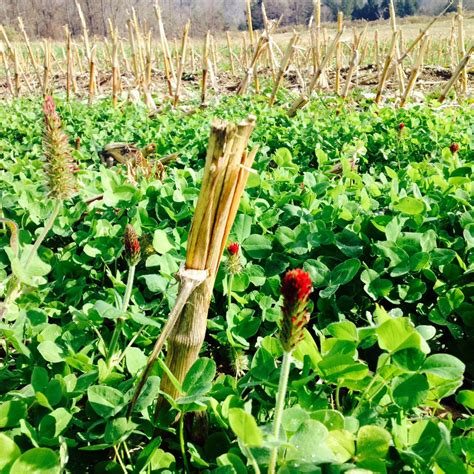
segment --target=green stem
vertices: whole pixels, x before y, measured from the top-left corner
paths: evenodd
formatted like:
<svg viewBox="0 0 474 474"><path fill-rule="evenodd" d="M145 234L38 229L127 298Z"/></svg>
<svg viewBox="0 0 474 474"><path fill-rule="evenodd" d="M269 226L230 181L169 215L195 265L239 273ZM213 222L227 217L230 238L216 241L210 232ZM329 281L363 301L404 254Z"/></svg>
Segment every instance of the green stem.
<svg viewBox="0 0 474 474"><path fill-rule="evenodd" d="M396 147L396 155L398 168L400 171L401 166L400 157L400 144L403 143L403 131L400 131L399 134L398 139L396 142L397 146Z"/></svg>
<svg viewBox="0 0 474 474"><path fill-rule="evenodd" d="M131 454L128 448L127 441L124 441L122 444L123 447L126 455L130 463L132 462Z"/></svg>
<svg viewBox="0 0 474 474"><path fill-rule="evenodd" d="M3 361L3 366L4 368L8 368L9 364L9 342L6 338L2 338L1 340L1 344L3 347L5 354Z"/></svg>
<svg viewBox="0 0 474 474"><path fill-rule="evenodd" d="M357 404L352 413L353 416L357 415L359 412L366 397L370 391L376 381L380 375L379 373L381 370L390 359L391 354L388 354L387 356L377 369L377 371L372 378L370 382L362 394Z"/></svg>
<svg viewBox="0 0 474 474"><path fill-rule="evenodd" d="M112 358L116 348L121 331L123 326L124 320L123 318L119 318L116 323L112 337L110 342L109 349L107 356L107 362L109 365Z"/></svg>
<svg viewBox="0 0 474 474"><path fill-rule="evenodd" d="M119 451L116 445L114 445L113 448L115 453L115 457L117 460L124 474L127 474L127 470L120 455Z"/></svg>
<svg viewBox="0 0 474 474"><path fill-rule="evenodd" d="M127 283L125 292L122 303L121 312L124 313L127 311L129 305L131 294L133 287L136 265L130 265L129 268ZM109 364L114 353L125 321L124 317L121 317L117 320L112 337L110 342L109 349L107 356L107 361Z"/></svg>
<svg viewBox="0 0 474 474"><path fill-rule="evenodd" d="M118 366L120 364L125 356L127 349L128 349L133 345L137 338L141 335L145 328L145 326L142 326L136 334L135 332L135 334L129 342L120 356L117 362Z"/></svg>
<svg viewBox="0 0 474 474"><path fill-rule="evenodd" d="M53 226L54 222L58 215L62 205L62 201L56 199L53 210L44 226L42 233L39 235L32 248L25 263L25 267L28 267L39 248L42 243Z"/></svg>
<svg viewBox="0 0 474 474"><path fill-rule="evenodd" d="M254 470L255 474L260 474L260 472L261 472L257 462L249 447L244 447L243 449L244 453L250 460L250 462Z"/></svg>
<svg viewBox="0 0 474 474"><path fill-rule="evenodd" d="M338 411L341 411L340 394L340 387L341 389L340 383L338 383L336 388L335 397L336 407Z"/></svg>
<svg viewBox="0 0 474 474"><path fill-rule="evenodd" d="M291 356L291 352L283 352L283 356L276 402L273 434L276 441L279 442L282 417L284 409L286 395L290 368ZM276 464L277 466L278 446L277 447L272 448L268 470L268 474L275 474Z"/></svg>
<svg viewBox="0 0 474 474"><path fill-rule="evenodd" d="M186 473L190 473L189 465L188 462L186 454L184 435L184 412L182 412L180 416L179 425L179 438L181 451L184 464L185 470Z"/></svg>
<svg viewBox="0 0 474 474"><path fill-rule="evenodd" d="M62 205L62 201L56 199L53 210L44 226L42 233L38 237L33 246L28 256L24 265L26 268L30 265L33 258L36 254L40 246L53 226L54 222L58 215ZM9 305L15 302L17 298L21 296L22 292L21 283L14 274L11 280L11 285L6 297L4 306L5 308ZM0 308L0 316L1 314L1 310L4 308Z"/></svg>
<svg viewBox="0 0 474 474"><path fill-rule="evenodd" d="M170 380L172 384L173 384L177 391L181 393L183 390L180 383L179 382L166 365L164 361L162 359L158 358L157 357L156 361L160 366L163 371Z"/></svg>
<svg viewBox="0 0 474 474"><path fill-rule="evenodd" d="M231 273L228 274L227 291L227 309L230 310L232 299L232 290L234 275Z"/></svg>
<svg viewBox="0 0 474 474"><path fill-rule="evenodd" d="M130 265L129 268L126 290L123 298L121 311L124 313L127 311L129 304L134 281L136 265Z"/></svg>

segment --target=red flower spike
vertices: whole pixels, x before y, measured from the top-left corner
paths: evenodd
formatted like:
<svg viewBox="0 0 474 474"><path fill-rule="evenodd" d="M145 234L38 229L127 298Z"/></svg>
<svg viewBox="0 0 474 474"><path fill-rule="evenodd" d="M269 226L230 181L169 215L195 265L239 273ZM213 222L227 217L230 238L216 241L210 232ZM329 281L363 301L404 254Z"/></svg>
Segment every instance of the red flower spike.
<svg viewBox="0 0 474 474"><path fill-rule="evenodd" d="M405 127L405 123L401 122L399 125L399 130L402 131Z"/></svg>
<svg viewBox="0 0 474 474"><path fill-rule="evenodd" d="M454 143L451 144L450 149L451 153L454 154L458 152L460 148L459 144L454 142Z"/></svg>
<svg viewBox="0 0 474 474"><path fill-rule="evenodd" d="M235 275L240 273L242 269L242 265L239 253L240 246L238 242L235 242L230 244L227 248L229 255L227 262L227 269L230 275Z"/></svg>
<svg viewBox="0 0 474 474"><path fill-rule="evenodd" d="M227 250L231 256L237 255L239 251L240 247L239 243L237 242L233 242L235 243L231 243L227 248Z"/></svg>
<svg viewBox="0 0 474 474"><path fill-rule="evenodd" d="M307 308L309 297L312 290L312 284L311 279L308 273L300 269L295 269L287 272L283 278L281 288L283 299L282 313L280 335L280 340L285 351L291 352L304 337L304 328L309 320L309 315Z"/></svg>
<svg viewBox="0 0 474 474"><path fill-rule="evenodd" d="M281 292L285 300L285 304L293 305L300 301L307 299L312 290L312 283L309 274L303 270L299 269L291 270L286 273L282 281L281 288Z"/></svg>
<svg viewBox="0 0 474 474"><path fill-rule="evenodd" d="M125 256L130 265L136 265L139 261L141 256L141 252L140 243L136 232L134 228L130 224L126 224L124 240L125 252Z"/></svg>

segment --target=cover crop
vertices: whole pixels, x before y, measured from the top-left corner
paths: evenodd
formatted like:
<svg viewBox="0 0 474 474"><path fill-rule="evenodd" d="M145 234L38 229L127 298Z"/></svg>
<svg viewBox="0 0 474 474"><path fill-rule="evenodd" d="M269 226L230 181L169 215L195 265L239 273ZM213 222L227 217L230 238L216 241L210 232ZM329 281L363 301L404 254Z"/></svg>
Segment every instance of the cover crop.
<svg viewBox="0 0 474 474"><path fill-rule="evenodd" d="M75 193L58 210L45 181L42 103L18 99L0 109L0 189L2 228L0 234L0 292L5 298L15 280L23 289L12 305L4 307L0 327L2 362L0 366L0 473L113 472L210 472L223 474L267 471L273 451L280 473L399 472L469 472L473 467L473 339L474 311L472 278L474 261L473 158L472 112L467 106L437 110L419 106L408 109L376 108L369 103L343 107L330 100L313 103L290 120L284 110L273 109L257 99L225 98L219 105L190 114L170 109L150 117L145 109L129 105L117 110L104 101L89 108L81 103L57 104L74 162ZM252 112L258 119L250 144L261 146L237 216L215 286L202 355L177 389L182 395L154 416L162 375L172 377L162 360L155 366L129 418L126 411L147 358L176 298L177 286L174 276L183 261L190 224L199 192L211 117L239 120ZM99 154L107 142L155 143L157 157L177 152L180 159L167 167L163 179L141 177L135 185L128 180L125 166L103 167ZM299 268L310 276L313 291L305 295L309 320L293 346L283 347L279 336L282 311L281 280L287 271ZM288 382L279 431L273 429L282 357L286 364ZM53 212L60 213L30 261L31 248Z"/></svg>

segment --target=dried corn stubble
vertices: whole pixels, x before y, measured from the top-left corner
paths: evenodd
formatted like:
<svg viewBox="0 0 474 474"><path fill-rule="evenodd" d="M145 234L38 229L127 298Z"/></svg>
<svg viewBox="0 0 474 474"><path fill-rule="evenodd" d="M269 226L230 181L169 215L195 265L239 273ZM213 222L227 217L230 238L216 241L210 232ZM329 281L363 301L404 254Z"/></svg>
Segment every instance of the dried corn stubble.
<svg viewBox="0 0 474 474"><path fill-rule="evenodd" d="M160 336L157 341L133 398L129 413L133 410L133 406L151 371L153 365L167 339L169 340L166 364L177 380L182 383L188 371L197 358L205 336L208 311L219 264L232 226L236 216L240 201L257 149L247 154L246 149L251 134L255 126L255 118L251 116L237 125L219 121L215 121L212 126L202 184L188 240L185 266L179 271L180 288L176 303ZM162 381L161 389L172 397L176 397L180 395L173 383L165 376Z"/></svg>

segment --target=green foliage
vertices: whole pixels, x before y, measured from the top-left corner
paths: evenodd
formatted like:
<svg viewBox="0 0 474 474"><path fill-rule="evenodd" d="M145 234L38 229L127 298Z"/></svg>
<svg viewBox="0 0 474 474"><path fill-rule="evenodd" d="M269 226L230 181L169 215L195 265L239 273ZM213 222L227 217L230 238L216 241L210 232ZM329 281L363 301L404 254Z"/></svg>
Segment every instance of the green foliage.
<svg viewBox="0 0 474 474"><path fill-rule="evenodd" d="M472 111L468 108L377 108L363 101L355 108L329 100L315 102L290 120L283 109L267 107L260 99L223 98L221 104L189 115L170 109L152 117L143 109L127 105L115 110L103 101L90 108L79 102L57 107L69 138L81 137L82 149L76 152L78 193L65 204L32 264L26 268L23 260L52 209L44 184L41 141L41 107L37 101L16 100L0 109L0 203L3 216L18 223L18 254L10 246L9 229L0 229L0 294L6 295L12 272L28 289L0 320L2 363L0 367L0 473L39 472L122 472L121 463L131 472L182 472L184 451L192 470L211 473L254 472L256 464L264 471L275 440L270 437L282 349L276 337L280 315L280 276L286 269L300 267L309 272L315 289L310 301L311 321L292 359L279 462L281 473L363 471L380 472L468 472L473 466L472 378L474 229ZM181 396L155 409L166 367L162 361L155 366L130 418L126 411L147 358L176 298L177 286L174 276L184 259L188 232L199 191L211 117L239 119L252 112L258 118L252 140L260 149L229 240L241 243L242 272L233 280L231 305L227 309L225 267L217 275L205 346L180 388ZM180 152L179 162L169 167L163 181L142 179L136 187L128 182L125 172L101 167L98 152L110 141L156 143L158 155ZM122 249L124 227L129 223L150 238L150 253L138 264L130 305L125 314L120 309L129 270ZM109 364L105 360L117 320L123 321L117 351ZM180 428L173 422L179 414L189 428L181 444ZM457 157L448 151L452 141L461 144ZM341 176L329 172L340 161L343 165ZM85 200L103 194L103 198L87 204ZM348 163L352 158L359 163L355 171ZM398 123L407 124L401 134Z"/></svg>

